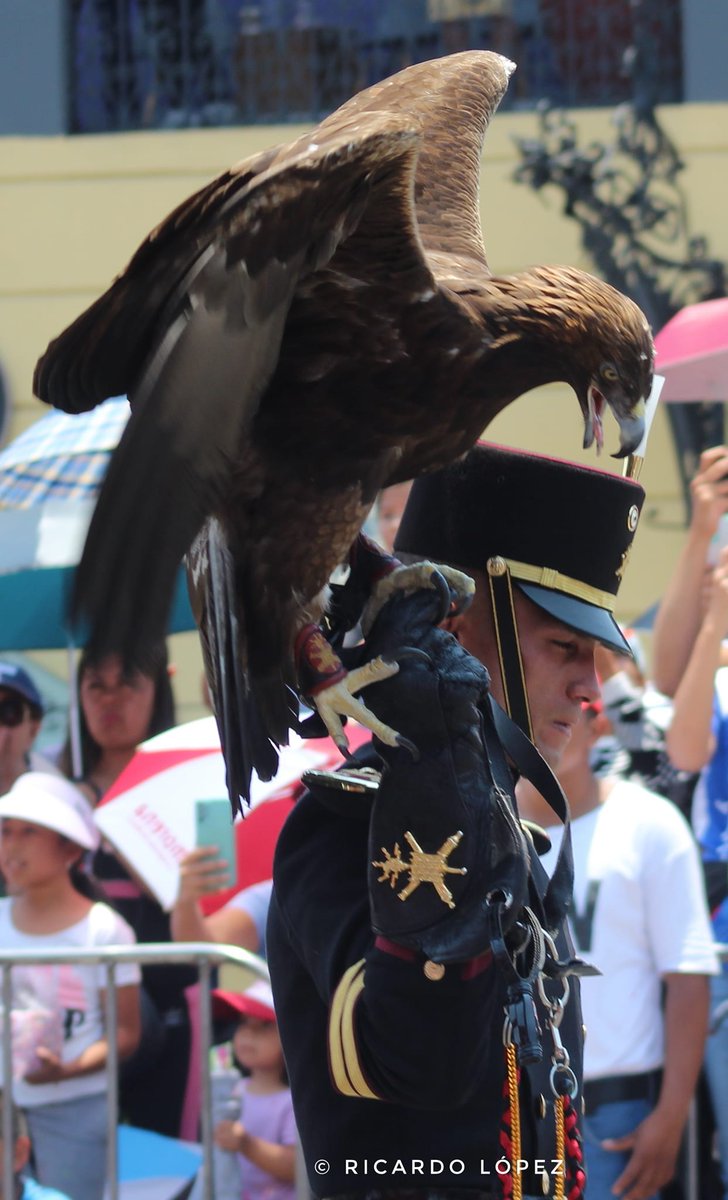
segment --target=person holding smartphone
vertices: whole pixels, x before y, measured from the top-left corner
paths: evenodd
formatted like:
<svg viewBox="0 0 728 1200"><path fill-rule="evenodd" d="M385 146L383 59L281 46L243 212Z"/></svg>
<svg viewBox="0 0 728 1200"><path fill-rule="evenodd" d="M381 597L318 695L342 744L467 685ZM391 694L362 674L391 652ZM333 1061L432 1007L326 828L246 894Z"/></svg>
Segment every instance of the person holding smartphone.
<svg viewBox="0 0 728 1200"><path fill-rule="evenodd" d="M265 935L272 880L265 879L240 890L214 911L203 912L202 901L229 887L234 876L235 828L231 820L229 801L197 801L197 827L196 846L180 861L180 882L178 895L171 913L171 929L173 940L181 942L207 941L235 945L265 957ZM220 808L213 822L209 815L213 804Z"/></svg>
<svg viewBox="0 0 728 1200"><path fill-rule="evenodd" d="M725 640L728 633L728 548L719 548L716 539L728 509L728 447L718 446L705 450L691 488L693 511L686 540L656 619L653 651L655 681L673 700L673 718L667 733L667 750L674 765L681 770L701 771L693 805L693 826L700 844L716 942L728 943L728 698L728 672L725 655ZM722 972L711 980L712 1031L706 1041L705 1068L718 1133L723 1193L728 1198L728 1020L717 1021L716 1014L728 999L728 962L724 962Z"/></svg>

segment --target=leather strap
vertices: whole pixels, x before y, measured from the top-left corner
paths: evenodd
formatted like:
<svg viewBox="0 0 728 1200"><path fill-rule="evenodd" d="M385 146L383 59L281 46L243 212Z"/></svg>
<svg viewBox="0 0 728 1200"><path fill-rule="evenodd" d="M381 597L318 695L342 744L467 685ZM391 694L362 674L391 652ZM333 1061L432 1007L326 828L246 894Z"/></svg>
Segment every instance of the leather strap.
<svg viewBox="0 0 728 1200"><path fill-rule="evenodd" d="M565 828L554 869L542 899L547 928L553 932L565 917L572 896L574 874L570 827L570 815L568 801L556 777L533 743L528 739L521 729L489 694L491 715L498 739L519 772L533 784L552 809Z"/></svg>
<svg viewBox="0 0 728 1200"><path fill-rule="evenodd" d="M488 559L487 569L496 637L506 709L511 717L529 738L532 734L532 727L519 640L510 573L505 560L499 557Z"/></svg>

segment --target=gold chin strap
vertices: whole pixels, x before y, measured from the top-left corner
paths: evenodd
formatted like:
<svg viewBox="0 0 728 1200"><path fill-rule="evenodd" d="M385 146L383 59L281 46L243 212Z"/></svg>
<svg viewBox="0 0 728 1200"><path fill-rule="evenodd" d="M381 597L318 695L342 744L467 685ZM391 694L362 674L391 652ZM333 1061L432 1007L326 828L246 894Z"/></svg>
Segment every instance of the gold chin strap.
<svg viewBox="0 0 728 1200"><path fill-rule="evenodd" d="M623 477L635 480L639 479L644 461L644 456L634 454L630 454L624 461L623 466Z"/></svg>
<svg viewBox="0 0 728 1200"><path fill-rule="evenodd" d="M512 720L518 724L528 738L532 740L532 728L512 590L511 574L506 560L500 556L490 557L486 564L504 694L505 708Z"/></svg>

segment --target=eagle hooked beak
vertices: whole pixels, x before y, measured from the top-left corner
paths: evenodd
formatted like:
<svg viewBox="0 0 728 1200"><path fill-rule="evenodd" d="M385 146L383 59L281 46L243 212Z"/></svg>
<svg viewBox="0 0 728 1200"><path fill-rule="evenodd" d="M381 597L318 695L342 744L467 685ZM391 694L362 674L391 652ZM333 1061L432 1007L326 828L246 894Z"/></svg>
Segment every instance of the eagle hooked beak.
<svg viewBox="0 0 728 1200"><path fill-rule="evenodd" d="M641 397L636 404L628 408L622 395L609 400L593 381L588 387L583 446L586 450L595 442L598 454L602 450L604 442L603 417L607 407L611 409L620 429L620 448L612 457L624 458L635 451L644 437L645 419L645 399Z"/></svg>

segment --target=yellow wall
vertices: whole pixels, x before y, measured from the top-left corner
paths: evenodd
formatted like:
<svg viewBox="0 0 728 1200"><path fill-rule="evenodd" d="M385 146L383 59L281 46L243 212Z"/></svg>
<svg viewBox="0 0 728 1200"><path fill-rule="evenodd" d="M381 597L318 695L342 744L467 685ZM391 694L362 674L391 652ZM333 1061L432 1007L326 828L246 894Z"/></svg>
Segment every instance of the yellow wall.
<svg viewBox="0 0 728 1200"><path fill-rule="evenodd" d="M265 126L260 128L161 132L75 138L0 138L0 357L13 408L8 434L13 437L45 410L30 394L33 365L46 343L98 295L127 260L144 234L184 197L230 163L273 143L294 137L298 128ZM497 115L487 140L482 173L483 225L491 266L498 273L510 272L536 262L567 262L590 269L580 247L579 226L562 215L563 195L555 189L538 194L511 180L518 158L512 137L536 135L538 122L534 114ZM705 104L662 109L659 117L687 163L683 176L692 232L707 236L711 254L728 261L728 224L725 220L725 197L728 192L728 104ZM648 491L647 508L622 592L620 616L629 621L660 595L677 552L682 506L665 414L658 415L643 479ZM580 459L580 425L575 398L563 388L552 387L518 401L490 427L494 440ZM180 665L177 690L183 717L197 714L200 662L192 635L174 638L173 653ZM578 113L577 122L582 142L614 138L609 111ZM616 442L615 426L607 431L607 448Z"/></svg>

